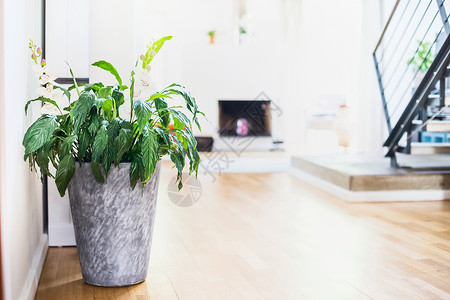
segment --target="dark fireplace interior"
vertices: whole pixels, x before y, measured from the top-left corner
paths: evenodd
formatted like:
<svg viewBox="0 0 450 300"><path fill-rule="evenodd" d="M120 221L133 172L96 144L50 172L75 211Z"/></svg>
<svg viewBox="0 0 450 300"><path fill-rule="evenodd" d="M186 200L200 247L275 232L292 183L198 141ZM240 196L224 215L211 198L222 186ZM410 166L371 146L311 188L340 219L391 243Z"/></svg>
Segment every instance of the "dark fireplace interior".
<svg viewBox="0 0 450 300"><path fill-rule="evenodd" d="M220 136L233 136L237 137L254 136L271 136L271 116L270 118L271 105L270 101L266 100L219 100L219 132Z"/></svg>

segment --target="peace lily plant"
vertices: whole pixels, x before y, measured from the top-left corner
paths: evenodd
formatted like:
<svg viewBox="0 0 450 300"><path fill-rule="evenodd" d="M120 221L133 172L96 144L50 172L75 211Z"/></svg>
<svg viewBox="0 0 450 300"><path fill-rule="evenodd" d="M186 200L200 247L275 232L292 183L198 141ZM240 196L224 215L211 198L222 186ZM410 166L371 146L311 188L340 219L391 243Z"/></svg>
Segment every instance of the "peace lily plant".
<svg viewBox="0 0 450 300"><path fill-rule="evenodd" d="M41 85L37 91L38 97L27 102L25 109L26 113L30 104L35 101L42 102L44 114L29 127L23 139L23 145L25 149L24 159L29 161L31 169L39 168L42 173L54 178L59 192L63 196L76 170L76 164L88 162L97 181L103 183L112 167L120 167L120 163L125 162L131 163L129 175L130 184L133 189L139 181L145 184L149 179L162 156L169 155L178 172L177 178L178 188L182 188L182 170L184 169L186 157L189 162L189 173L197 173L200 158L196 148L197 144L193 134L193 122L200 129L197 115L204 115L198 109L195 99L184 87L178 84L173 84L157 92L150 79L151 63L166 41L171 40L171 35L156 41L147 47L146 53L141 55L131 73L129 86L124 84L119 74L112 64L103 60L91 64L110 73L115 77L117 84L108 86L100 82L84 85L78 84L69 65L74 84L66 90L55 82L55 77L47 73L45 60L40 58L43 51L30 41L31 56L35 63L34 69ZM172 96L180 96L184 99L185 107L191 117L187 117L180 106L172 106ZM51 174L49 167L50 163L56 168L56 175ZM76 90L77 99L71 99L71 90ZM67 107L61 107L62 99L68 103Z"/></svg>

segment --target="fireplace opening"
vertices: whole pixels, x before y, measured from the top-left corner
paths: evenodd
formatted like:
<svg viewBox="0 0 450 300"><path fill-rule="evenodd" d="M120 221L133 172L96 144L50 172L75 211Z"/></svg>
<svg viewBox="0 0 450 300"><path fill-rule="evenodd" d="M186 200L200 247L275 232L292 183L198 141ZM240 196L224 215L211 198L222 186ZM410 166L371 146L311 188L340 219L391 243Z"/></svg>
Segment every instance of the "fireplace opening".
<svg viewBox="0 0 450 300"><path fill-rule="evenodd" d="M271 101L267 100L219 100L219 132L220 136L244 137L249 136L271 136Z"/></svg>

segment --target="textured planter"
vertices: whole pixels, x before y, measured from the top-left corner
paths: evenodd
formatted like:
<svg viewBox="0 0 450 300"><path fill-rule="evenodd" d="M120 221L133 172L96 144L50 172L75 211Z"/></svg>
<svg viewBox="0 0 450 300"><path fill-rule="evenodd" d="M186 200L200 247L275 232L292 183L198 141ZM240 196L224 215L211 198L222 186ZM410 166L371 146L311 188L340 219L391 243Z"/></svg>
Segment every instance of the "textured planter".
<svg viewBox="0 0 450 300"><path fill-rule="evenodd" d="M156 205L160 168L160 163L157 164L155 171L145 186L138 184L133 191L130 186L129 173L130 163L120 163L120 168L112 167L104 184L98 183L95 179L91 171L90 163L82 163L81 168L77 162L77 168L74 176L69 185L69 196L78 253L81 266L82 276L85 282L93 285L113 287L137 284L145 280L147 275Z"/></svg>

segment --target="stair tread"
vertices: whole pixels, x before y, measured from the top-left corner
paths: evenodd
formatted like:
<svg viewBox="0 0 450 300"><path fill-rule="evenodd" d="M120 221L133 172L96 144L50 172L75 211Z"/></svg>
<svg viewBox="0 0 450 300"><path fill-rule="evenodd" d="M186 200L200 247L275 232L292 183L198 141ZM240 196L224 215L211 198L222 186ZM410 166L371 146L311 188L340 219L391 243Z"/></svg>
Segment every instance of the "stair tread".
<svg viewBox="0 0 450 300"><path fill-rule="evenodd" d="M427 123L429 124L450 124L450 120L432 120Z"/></svg>
<svg viewBox="0 0 450 300"><path fill-rule="evenodd" d="M411 147L450 147L450 143L437 143L419 142L412 142L411 145Z"/></svg>

